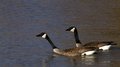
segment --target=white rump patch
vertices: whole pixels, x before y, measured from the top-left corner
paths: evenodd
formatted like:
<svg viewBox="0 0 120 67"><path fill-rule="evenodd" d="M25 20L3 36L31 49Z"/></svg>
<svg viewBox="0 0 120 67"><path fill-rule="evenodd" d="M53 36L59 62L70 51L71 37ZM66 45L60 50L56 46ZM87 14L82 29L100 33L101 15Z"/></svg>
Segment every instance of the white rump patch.
<svg viewBox="0 0 120 67"><path fill-rule="evenodd" d="M109 50L111 46L111 45L106 45L98 48L100 49L104 50L102 51Z"/></svg>
<svg viewBox="0 0 120 67"><path fill-rule="evenodd" d="M88 51L81 54L82 55L91 55L95 53L97 51L94 50L92 51Z"/></svg>
<svg viewBox="0 0 120 67"><path fill-rule="evenodd" d="M74 32L75 28L73 28L69 31Z"/></svg>
<svg viewBox="0 0 120 67"><path fill-rule="evenodd" d="M43 34L45 35L42 35L42 38L46 38L47 34Z"/></svg>

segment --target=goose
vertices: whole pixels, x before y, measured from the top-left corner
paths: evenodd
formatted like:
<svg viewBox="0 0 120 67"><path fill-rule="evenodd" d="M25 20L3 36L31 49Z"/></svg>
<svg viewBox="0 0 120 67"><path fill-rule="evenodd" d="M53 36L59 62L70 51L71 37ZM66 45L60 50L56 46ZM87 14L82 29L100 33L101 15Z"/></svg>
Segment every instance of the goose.
<svg viewBox="0 0 120 67"><path fill-rule="evenodd" d="M75 39L76 43L76 47L95 47L97 49L103 50L104 51L109 50L112 45L116 45L117 44L112 41L103 41L101 42L97 41L89 42L84 45L82 44L79 38L77 28L74 26L72 26L67 29L65 30L68 31L75 33L74 34Z"/></svg>
<svg viewBox="0 0 120 67"><path fill-rule="evenodd" d="M81 47L75 48L77 47L73 48L65 49L63 50L54 45L54 44L51 40L47 34L48 33L43 32L35 36L37 37L41 37L45 39L49 42L52 47L53 52L60 55L69 56L78 56L91 55L95 53L96 51L96 49L94 48L89 47L85 47L79 48Z"/></svg>

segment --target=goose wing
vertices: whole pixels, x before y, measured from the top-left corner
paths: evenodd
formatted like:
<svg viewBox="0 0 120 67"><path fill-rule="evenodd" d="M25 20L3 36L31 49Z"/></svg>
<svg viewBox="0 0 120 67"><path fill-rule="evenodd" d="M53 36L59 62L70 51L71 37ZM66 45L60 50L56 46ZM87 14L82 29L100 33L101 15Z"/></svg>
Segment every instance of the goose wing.
<svg viewBox="0 0 120 67"><path fill-rule="evenodd" d="M64 51L66 52L75 53L82 53L87 51L96 50L96 48L94 47L76 47L78 48L74 47L76 48L65 49Z"/></svg>
<svg viewBox="0 0 120 67"><path fill-rule="evenodd" d="M112 41L104 41L100 42L96 41L94 42L90 42L85 44L84 46L91 47L91 46L94 47L98 47L106 45L115 45L117 44Z"/></svg>

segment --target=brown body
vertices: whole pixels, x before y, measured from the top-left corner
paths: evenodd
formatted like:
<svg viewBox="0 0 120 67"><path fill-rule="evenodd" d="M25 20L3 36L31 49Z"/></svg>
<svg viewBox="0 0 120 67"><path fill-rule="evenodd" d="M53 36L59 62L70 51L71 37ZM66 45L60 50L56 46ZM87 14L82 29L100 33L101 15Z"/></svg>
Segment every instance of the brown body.
<svg viewBox="0 0 120 67"><path fill-rule="evenodd" d="M57 49L59 48L53 49L53 52L61 55L70 56L79 56L83 53L88 51L92 51L97 49L93 47L74 47L76 48L71 48L63 50Z"/></svg>
<svg viewBox="0 0 120 67"><path fill-rule="evenodd" d="M103 42L93 41L95 42L90 42L85 44L85 45L82 46L87 47L92 47L90 46L97 48L107 45L115 45L117 44L112 41L101 41Z"/></svg>
<svg viewBox="0 0 120 67"><path fill-rule="evenodd" d="M48 41L52 47L53 48L53 52L61 55L68 56L77 56L86 54L87 55L91 55L96 51L95 48L87 47L79 47L71 48L63 50L56 47L46 33L43 32L43 33L37 35L37 37L41 37L47 40L48 40ZM91 52L90 53L90 51L91 51Z"/></svg>

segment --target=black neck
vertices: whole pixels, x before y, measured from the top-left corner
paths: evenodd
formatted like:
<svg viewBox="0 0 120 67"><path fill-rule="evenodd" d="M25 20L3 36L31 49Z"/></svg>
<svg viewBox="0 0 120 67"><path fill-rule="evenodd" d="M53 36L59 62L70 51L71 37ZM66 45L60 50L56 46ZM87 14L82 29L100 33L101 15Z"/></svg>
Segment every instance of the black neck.
<svg viewBox="0 0 120 67"><path fill-rule="evenodd" d="M53 49L56 48L57 48L53 43L49 37L47 36L46 38L51 45Z"/></svg>
<svg viewBox="0 0 120 67"><path fill-rule="evenodd" d="M81 45L81 40L80 42L79 38L77 29L75 29L74 34L75 39L76 43L80 43Z"/></svg>

